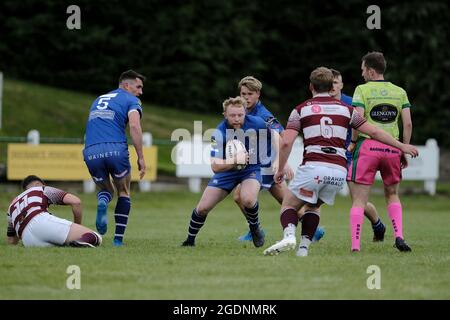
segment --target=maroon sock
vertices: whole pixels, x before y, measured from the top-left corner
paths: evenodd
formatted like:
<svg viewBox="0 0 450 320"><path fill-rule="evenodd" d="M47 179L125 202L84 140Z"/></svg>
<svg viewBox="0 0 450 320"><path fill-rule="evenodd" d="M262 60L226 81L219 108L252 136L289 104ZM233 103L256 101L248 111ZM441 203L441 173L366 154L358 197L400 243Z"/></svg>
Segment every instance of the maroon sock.
<svg viewBox="0 0 450 320"><path fill-rule="evenodd" d="M298 225L298 217L297 213L294 209L290 208L286 208L281 214L280 218L281 224L284 230L289 224L292 224L296 226Z"/></svg>
<svg viewBox="0 0 450 320"><path fill-rule="evenodd" d="M307 236L311 241L313 237L319 223L320 219L319 215L315 212L310 211L306 211L301 220L302 222L302 230L301 235L303 236Z"/></svg>
<svg viewBox="0 0 450 320"><path fill-rule="evenodd" d="M89 233L85 233L77 240L79 241L88 243L93 245L96 246L100 245L101 241L99 237L96 233L92 232L87 232Z"/></svg>

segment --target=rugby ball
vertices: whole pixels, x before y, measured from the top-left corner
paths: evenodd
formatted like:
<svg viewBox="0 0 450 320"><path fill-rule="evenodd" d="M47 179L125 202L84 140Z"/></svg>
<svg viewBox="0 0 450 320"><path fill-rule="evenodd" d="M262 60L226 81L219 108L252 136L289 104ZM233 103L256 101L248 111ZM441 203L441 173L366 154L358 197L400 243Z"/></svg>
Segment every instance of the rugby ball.
<svg viewBox="0 0 450 320"><path fill-rule="evenodd" d="M242 153L246 153L246 149L244 144L240 141L235 139L231 140L229 140L226 145L225 151L226 159L229 160L234 160L236 159L236 155ZM240 170L246 167L246 163L240 163L239 164L236 168Z"/></svg>

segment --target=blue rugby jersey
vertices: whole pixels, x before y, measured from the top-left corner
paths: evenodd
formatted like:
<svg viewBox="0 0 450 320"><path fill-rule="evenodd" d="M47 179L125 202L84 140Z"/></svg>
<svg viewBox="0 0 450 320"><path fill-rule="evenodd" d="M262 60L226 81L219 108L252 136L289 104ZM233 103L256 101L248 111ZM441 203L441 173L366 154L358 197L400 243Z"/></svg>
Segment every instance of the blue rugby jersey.
<svg viewBox="0 0 450 320"><path fill-rule="evenodd" d="M91 106L89 116L86 127L86 136L85 147L100 143L116 142L123 143L127 143L126 134L126 126L128 122L128 113L133 110L137 110L142 118L142 109L140 100L135 96L124 90L119 88L106 94L100 96L95 100Z"/></svg>
<svg viewBox="0 0 450 320"><path fill-rule="evenodd" d="M225 119L217 126L215 131L212 136L212 140L211 157L225 159L225 149L227 141L235 138L243 142L250 157L250 164L246 165L245 171L255 170L259 170L261 163L267 162L267 157L264 157L264 153L268 151L266 149L268 141L260 143L260 139L270 140L270 131L262 118L249 115L245 115L244 123L241 129L235 130L230 126L228 124L227 120ZM226 174L230 172L223 172L222 174ZM235 170L230 170L231 172L235 172ZM263 136L265 133L266 137Z"/></svg>
<svg viewBox="0 0 450 320"><path fill-rule="evenodd" d="M275 130L279 133L283 132L284 130L283 126L279 122L269 110L263 105L261 101L258 101L254 108L247 114L250 115L259 117L263 119L267 125L269 129ZM271 163L275 156L275 153L272 154L271 140L268 140L267 155L270 159L270 161L262 163L260 167L267 168L271 167Z"/></svg>

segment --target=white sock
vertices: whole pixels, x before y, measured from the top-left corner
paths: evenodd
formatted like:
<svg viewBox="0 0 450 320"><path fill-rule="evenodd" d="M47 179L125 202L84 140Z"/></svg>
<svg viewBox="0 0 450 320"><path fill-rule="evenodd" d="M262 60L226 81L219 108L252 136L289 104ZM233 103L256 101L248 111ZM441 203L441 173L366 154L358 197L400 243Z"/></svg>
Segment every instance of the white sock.
<svg viewBox="0 0 450 320"><path fill-rule="evenodd" d="M287 227L284 230L284 238L293 237L295 237L296 227L294 224L289 223Z"/></svg>
<svg viewBox="0 0 450 320"><path fill-rule="evenodd" d="M301 240L299 247L306 247L308 249L312 241L311 240L306 237L308 236L303 236L302 235Z"/></svg>

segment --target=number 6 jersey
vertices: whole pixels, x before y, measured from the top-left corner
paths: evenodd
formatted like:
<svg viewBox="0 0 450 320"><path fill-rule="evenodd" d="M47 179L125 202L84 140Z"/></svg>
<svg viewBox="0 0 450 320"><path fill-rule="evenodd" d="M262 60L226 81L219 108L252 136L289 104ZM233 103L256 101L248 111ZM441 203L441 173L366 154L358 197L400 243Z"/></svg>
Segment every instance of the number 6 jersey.
<svg viewBox="0 0 450 320"><path fill-rule="evenodd" d="M345 144L349 125L356 129L367 121L357 112L351 107L333 98L327 94L319 94L299 105L292 111L287 124L286 129L291 129L302 133L304 141L303 165L307 163L327 166L347 170L347 165Z"/></svg>

